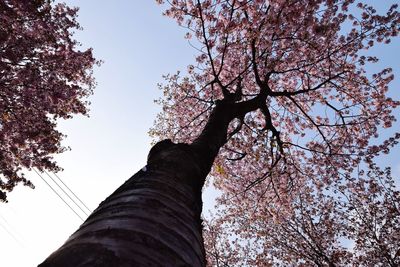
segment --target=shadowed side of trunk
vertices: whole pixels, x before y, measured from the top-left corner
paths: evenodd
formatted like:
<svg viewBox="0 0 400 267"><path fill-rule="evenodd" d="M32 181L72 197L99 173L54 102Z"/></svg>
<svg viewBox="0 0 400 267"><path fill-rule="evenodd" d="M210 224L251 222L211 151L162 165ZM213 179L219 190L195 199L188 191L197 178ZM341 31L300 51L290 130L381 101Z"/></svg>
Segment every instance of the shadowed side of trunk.
<svg viewBox="0 0 400 267"><path fill-rule="evenodd" d="M52 254L39 267L52 266L62 267L69 266L180 266L205 266L205 257L201 229L201 221L200 217L202 205L201 198L201 190L205 177L197 163L196 157L191 151L190 146L182 144L174 144L167 140L159 143L150 151L148 165L137 173L105 200L99 206L90 216L87 220L66 242L63 246Z"/></svg>

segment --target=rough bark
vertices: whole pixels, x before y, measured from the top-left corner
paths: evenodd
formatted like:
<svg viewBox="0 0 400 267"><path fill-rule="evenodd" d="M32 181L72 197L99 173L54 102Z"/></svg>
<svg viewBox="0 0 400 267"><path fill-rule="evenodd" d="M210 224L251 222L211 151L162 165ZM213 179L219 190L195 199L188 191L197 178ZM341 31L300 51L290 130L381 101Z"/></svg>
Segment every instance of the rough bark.
<svg viewBox="0 0 400 267"><path fill-rule="evenodd" d="M218 102L208 121L202 133L191 145L185 144L175 144L168 140L161 141L154 146L149 153L147 165L127 181L104 201L99 206L70 238L66 241L64 245L52 254L39 266L43 267L54 266L61 267L140 266L206 266L202 234L202 225L201 215L202 207L201 192L205 179L220 148L226 141L227 131L229 123L233 118L232 111L225 102Z"/></svg>

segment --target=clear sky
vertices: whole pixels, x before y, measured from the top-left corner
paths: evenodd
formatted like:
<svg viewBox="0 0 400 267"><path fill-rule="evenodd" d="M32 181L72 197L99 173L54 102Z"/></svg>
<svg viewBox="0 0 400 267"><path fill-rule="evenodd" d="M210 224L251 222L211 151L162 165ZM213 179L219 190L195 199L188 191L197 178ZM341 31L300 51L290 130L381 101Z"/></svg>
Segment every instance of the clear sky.
<svg viewBox="0 0 400 267"><path fill-rule="evenodd" d="M59 129L68 135L64 143L73 149L57 157L58 162L65 170L58 174L80 198L93 210L100 202L137 171L144 166L151 141L147 134L160 108L152 101L160 96L156 84L162 81L161 75L185 69L187 65L193 62L195 52L183 37L185 31L168 18L161 16L162 9L151 0L132 1L126 0L109 1L89 0L82 1L70 0L66 4L80 7L78 22L85 28L75 36L86 47L93 47L96 58L104 60L104 64L95 70L95 75L98 85L91 99L91 118L79 117L59 123ZM13 267L36 266L65 241L82 222L51 190L34 172L27 175L36 186L35 190L19 186L9 196L9 204L0 204L0 266ZM393 66L398 77L391 87L390 94L400 100L399 82L400 74L399 41L384 49L377 49L376 53L382 58L381 66ZM400 149L396 148L391 154L380 159L382 165L391 165L394 169L394 174L400 175L400 159L395 155L400 155ZM206 210L212 207L213 193L204 196ZM400 130L400 123L396 124L385 136ZM378 1L386 4L393 1ZM49 180L45 174L43 178Z"/></svg>

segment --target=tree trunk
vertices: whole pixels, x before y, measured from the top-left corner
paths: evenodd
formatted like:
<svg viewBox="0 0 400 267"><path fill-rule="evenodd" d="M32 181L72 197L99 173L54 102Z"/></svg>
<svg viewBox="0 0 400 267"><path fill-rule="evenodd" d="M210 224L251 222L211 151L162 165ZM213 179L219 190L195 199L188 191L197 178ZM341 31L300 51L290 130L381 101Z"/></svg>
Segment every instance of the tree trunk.
<svg viewBox="0 0 400 267"><path fill-rule="evenodd" d="M202 133L191 145L185 144L175 144L168 140L161 141L154 146L149 153L147 165L127 181L104 201L98 207L72 236L68 239L64 245L52 254L39 266L70 267L151 266L206 266L202 234L202 224L201 215L202 207L201 192L205 179L220 148L226 141L228 124L233 118L232 109L227 108L223 102L218 102L208 121Z"/></svg>

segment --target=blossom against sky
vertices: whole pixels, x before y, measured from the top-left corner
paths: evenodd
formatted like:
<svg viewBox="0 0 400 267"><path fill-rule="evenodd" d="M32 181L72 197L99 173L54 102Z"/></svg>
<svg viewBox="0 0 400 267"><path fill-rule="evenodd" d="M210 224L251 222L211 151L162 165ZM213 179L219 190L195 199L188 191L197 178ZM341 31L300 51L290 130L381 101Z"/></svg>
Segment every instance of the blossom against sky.
<svg viewBox="0 0 400 267"><path fill-rule="evenodd" d="M104 61L103 65L94 71L98 84L92 99L90 118L78 117L60 124L59 129L68 136L64 143L73 149L57 157L59 163L65 170L59 174L81 199L93 210L101 201L145 164L151 141L147 134L160 108L152 102L160 96L156 84L162 81L161 75L179 70L186 70L186 66L192 63L195 52L184 38L185 30L176 26L175 22L160 15L163 10L152 1L135 1L121 0L117 1L71 0L66 4L80 7L78 20L84 29L75 36L86 47L93 47L95 56ZM39 263L62 244L77 228L81 223L80 219L59 199L35 173L29 173L29 177L36 186L35 190L19 186L9 196L10 203L0 205L0 249L2 266L33 266ZM380 66L392 66L396 77L390 88L390 93L393 98L400 99L400 65L398 57L399 40L384 49L376 51L381 58ZM389 154L379 158L379 164L397 167L394 175L400 175L399 146ZM384 137L389 137L394 131L400 131L400 123L396 122ZM205 209L209 209L210 196L204 196ZM396 1L379 1L386 6Z"/></svg>

